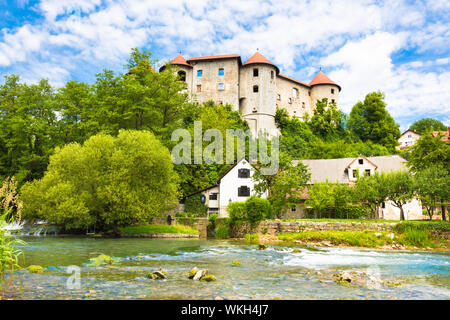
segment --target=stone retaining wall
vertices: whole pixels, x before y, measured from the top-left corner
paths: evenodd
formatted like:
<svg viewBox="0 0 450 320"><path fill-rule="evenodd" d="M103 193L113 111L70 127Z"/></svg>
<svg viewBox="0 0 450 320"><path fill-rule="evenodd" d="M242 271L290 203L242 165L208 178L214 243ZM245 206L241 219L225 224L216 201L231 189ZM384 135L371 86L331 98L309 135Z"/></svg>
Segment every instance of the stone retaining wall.
<svg viewBox="0 0 450 320"><path fill-rule="evenodd" d="M247 233L254 233L272 235L282 232L287 233L317 230L332 230L355 231L363 231L367 230L378 231L392 231L394 226L398 223L389 223L385 222L375 223L353 222L326 222L304 221L285 222L280 220L273 221L262 221L252 232L247 222L233 228L232 233L232 237L241 238Z"/></svg>

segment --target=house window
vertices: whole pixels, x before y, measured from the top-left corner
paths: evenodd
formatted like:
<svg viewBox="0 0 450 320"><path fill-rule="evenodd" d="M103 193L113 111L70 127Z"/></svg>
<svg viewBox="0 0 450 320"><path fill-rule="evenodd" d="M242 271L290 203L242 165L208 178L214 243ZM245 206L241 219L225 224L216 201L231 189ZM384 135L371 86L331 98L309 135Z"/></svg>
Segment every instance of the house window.
<svg viewBox="0 0 450 320"><path fill-rule="evenodd" d="M289 104L292 104L292 98L289 98L288 101Z"/></svg>
<svg viewBox="0 0 450 320"><path fill-rule="evenodd" d="M201 85L197 85L197 92L201 92Z"/></svg>
<svg viewBox="0 0 450 320"><path fill-rule="evenodd" d="M408 138L411 138L411 135L408 135Z"/></svg>
<svg viewBox="0 0 450 320"><path fill-rule="evenodd" d="M178 72L179 80L180 80L185 82L186 80L186 72L184 71L180 71Z"/></svg>
<svg viewBox="0 0 450 320"><path fill-rule="evenodd" d="M253 88L253 92L256 93L258 92L258 88L259 89L257 85L254 85Z"/></svg>
<svg viewBox="0 0 450 320"><path fill-rule="evenodd" d="M331 89L331 93L334 94L334 89Z"/></svg>
<svg viewBox="0 0 450 320"><path fill-rule="evenodd" d="M294 205L292 206L291 207L291 212L296 212L297 210L296 206Z"/></svg>
<svg viewBox="0 0 450 320"><path fill-rule="evenodd" d="M218 89L219 91L223 91L224 89L224 83L219 83L218 85Z"/></svg>
<svg viewBox="0 0 450 320"><path fill-rule="evenodd" d="M218 73L219 76L224 76L224 68L219 68Z"/></svg>
<svg viewBox="0 0 450 320"><path fill-rule="evenodd" d="M258 69L259 68L254 68L253 71L253 75L254 77L258 77L259 72Z"/></svg>
<svg viewBox="0 0 450 320"><path fill-rule="evenodd" d="M218 194L216 193L211 193L209 196L209 200L217 200L218 198Z"/></svg>
<svg viewBox="0 0 450 320"><path fill-rule="evenodd" d="M366 169L365 172L367 176L370 176L371 174L371 170L370 169Z"/></svg>
<svg viewBox="0 0 450 320"><path fill-rule="evenodd" d="M331 102L334 103L335 103L335 99L331 99Z"/></svg>
<svg viewBox="0 0 450 320"><path fill-rule="evenodd" d="M202 75L202 70L198 70L197 73L197 77L201 77Z"/></svg>
<svg viewBox="0 0 450 320"><path fill-rule="evenodd" d="M385 202L382 202L381 208L382 207L384 210L385 206Z"/></svg>
<svg viewBox="0 0 450 320"><path fill-rule="evenodd" d="M352 172L353 174L353 178L356 178L357 176L357 170L353 170Z"/></svg>
<svg viewBox="0 0 450 320"><path fill-rule="evenodd" d="M274 79L274 71L271 71L271 79Z"/></svg>
<svg viewBox="0 0 450 320"><path fill-rule="evenodd" d="M277 100L281 100L281 98L280 94L277 94Z"/></svg>
<svg viewBox="0 0 450 320"><path fill-rule="evenodd" d="M298 94L298 90L295 88L292 89L292 94L294 99L297 98Z"/></svg>
<svg viewBox="0 0 450 320"><path fill-rule="evenodd" d="M248 169L239 169L238 172L238 178L249 178L250 176L250 170Z"/></svg>
<svg viewBox="0 0 450 320"><path fill-rule="evenodd" d="M363 159L358 159L359 164L362 165L363 163Z"/></svg>
<svg viewBox="0 0 450 320"><path fill-rule="evenodd" d="M250 195L250 188L246 186L242 186L238 188L238 196L241 197L249 197Z"/></svg>

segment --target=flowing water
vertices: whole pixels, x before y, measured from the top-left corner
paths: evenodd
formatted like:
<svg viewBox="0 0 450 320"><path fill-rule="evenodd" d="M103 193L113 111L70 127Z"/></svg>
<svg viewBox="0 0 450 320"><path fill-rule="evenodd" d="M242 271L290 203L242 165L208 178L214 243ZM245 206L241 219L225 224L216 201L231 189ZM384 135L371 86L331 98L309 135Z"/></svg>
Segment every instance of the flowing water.
<svg viewBox="0 0 450 320"><path fill-rule="evenodd" d="M259 250L258 246L238 241L183 239L102 239L48 236L44 237L23 237L29 245L23 247L25 254L25 265L42 265L46 272L38 274L21 271L16 274L16 283L21 283L22 289L11 293L10 297L18 299L177 299L277 299L450 299L450 253L402 252L352 249L348 248L323 248L319 251L302 248L300 253L293 253L293 248L284 245L268 246L266 250ZM348 271L365 272L373 281L364 285L342 285L333 281L332 274L338 271ZM207 269L218 278L215 282L194 281L187 278L187 273L194 266ZM68 289L66 284L70 274L66 273L66 268L71 265L79 266L81 271L80 289ZM117 264L96 267L88 264L89 259L104 254L117 258ZM147 273L158 270L161 266L167 273L167 280L151 280L145 277ZM233 260L238 260L242 266L231 266ZM386 281L395 281L397 286L385 285Z"/></svg>

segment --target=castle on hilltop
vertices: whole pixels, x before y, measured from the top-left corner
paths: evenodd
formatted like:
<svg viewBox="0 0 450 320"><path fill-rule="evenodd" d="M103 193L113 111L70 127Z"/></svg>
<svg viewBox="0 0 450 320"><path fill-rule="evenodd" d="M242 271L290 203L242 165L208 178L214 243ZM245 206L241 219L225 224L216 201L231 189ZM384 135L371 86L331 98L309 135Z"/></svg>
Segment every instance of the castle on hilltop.
<svg viewBox="0 0 450 320"><path fill-rule="evenodd" d="M281 74L279 68L258 52L257 52L243 64L240 56L236 54L196 57L186 60L180 54L169 63L179 67L178 74L182 80L186 82L190 101L201 103L212 101L221 104L231 104L235 111L240 111L241 115L248 123L253 135L260 131L266 130L272 135L279 133L275 123L275 116L276 108L285 108L291 117L302 117L305 113L312 114L317 100L328 97L328 101L337 103L341 87L320 71L309 84L302 82ZM160 70L164 69L164 65Z"/></svg>

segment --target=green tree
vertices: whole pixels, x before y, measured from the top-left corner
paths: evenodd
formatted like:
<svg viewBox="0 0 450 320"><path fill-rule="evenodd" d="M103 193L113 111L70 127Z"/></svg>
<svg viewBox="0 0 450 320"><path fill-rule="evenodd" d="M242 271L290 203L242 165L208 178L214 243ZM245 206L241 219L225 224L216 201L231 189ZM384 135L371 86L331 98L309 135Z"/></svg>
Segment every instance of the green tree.
<svg viewBox="0 0 450 320"><path fill-rule="evenodd" d="M366 175L359 176L356 182L356 189L355 191L357 199L367 208L370 213L368 216L371 216L376 219L378 210L382 203L386 201L388 195L385 183L386 174L377 172L375 174L370 176Z"/></svg>
<svg viewBox="0 0 450 320"><path fill-rule="evenodd" d="M90 138L82 145L75 143L69 144L55 152L51 157L48 169L43 178L26 184L22 187L23 217L43 219L63 226L67 229L77 229L95 226L99 229L111 228L119 235L119 227L139 223L149 222L152 217L160 216L177 204L177 176L173 169L170 152L155 137L152 133L145 131L120 131L117 137L104 134L99 134Z"/></svg>
<svg viewBox="0 0 450 320"><path fill-rule="evenodd" d="M394 120L387 110L384 100L384 94L380 92L373 92L368 94L367 94L363 102L358 102L352 109L348 122L348 128L353 134L364 142L369 141L383 145L392 150L398 145L397 141L400 136L399 125Z"/></svg>
<svg viewBox="0 0 450 320"><path fill-rule="evenodd" d="M413 178L410 172L405 170L400 171L393 171L385 174L383 181L386 192L386 196L388 200L392 201L393 205L400 209L400 220L405 220L405 218L403 206L407 203L414 197L415 191Z"/></svg>
<svg viewBox="0 0 450 320"><path fill-rule="evenodd" d="M445 207L449 200L449 186L450 176L448 170L441 165L434 165L427 167L420 171L418 171L414 177L415 187L422 204L426 209L431 221L435 210L439 203L442 203ZM446 220L444 209L443 212L443 220Z"/></svg>
<svg viewBox="0 0 450 320"><path fill-rule="evenodd" d="M431 131L446 131L447 127L440 121L435 119L429 118L424 118L414 122L410 127L409 129L414 131L420 134L425 134L430 132Z"/></svg>
<svg viewBox="0 0 450 320"><path fill-rule="evenodd" d="M334 139L344 135L345 131L343 127L346 117L344 113L337 109L336 103L328 103L328 98L323 98L322 100L318 100L312 117L309 124L313 133L322 137L326 139Z"/></svg>
<svg viewBox="0 0 450 320"><path fill-rule="evenodd" d="M272 219L272 212L270 202L266 199L260 198L256 196L251 196L245 201L246 219L250 224L252 228L256 226L259 222L265 219Z"/></svg>
<svg viewBox="0 0 450 320"><path fill-rule="evenodd" d="M431 166L436 165L441 165L449 170L450 166L450 143L447 141L442 141L440 136L434 137L429 133L419 138L416 142L411 148L408 157L408 165L414 173L415 172L419 171Z"/></svg>
<svg viewBox="0 0 450 320"><path fill-rule="evenodd" d="M334 206L334 188L332 184L327 181L325 182L318 182L308 188L308 192L309 198L305 202L306 206L311 207L314 211L314 218L322 218L322 215L328 210Z"/></svg>

